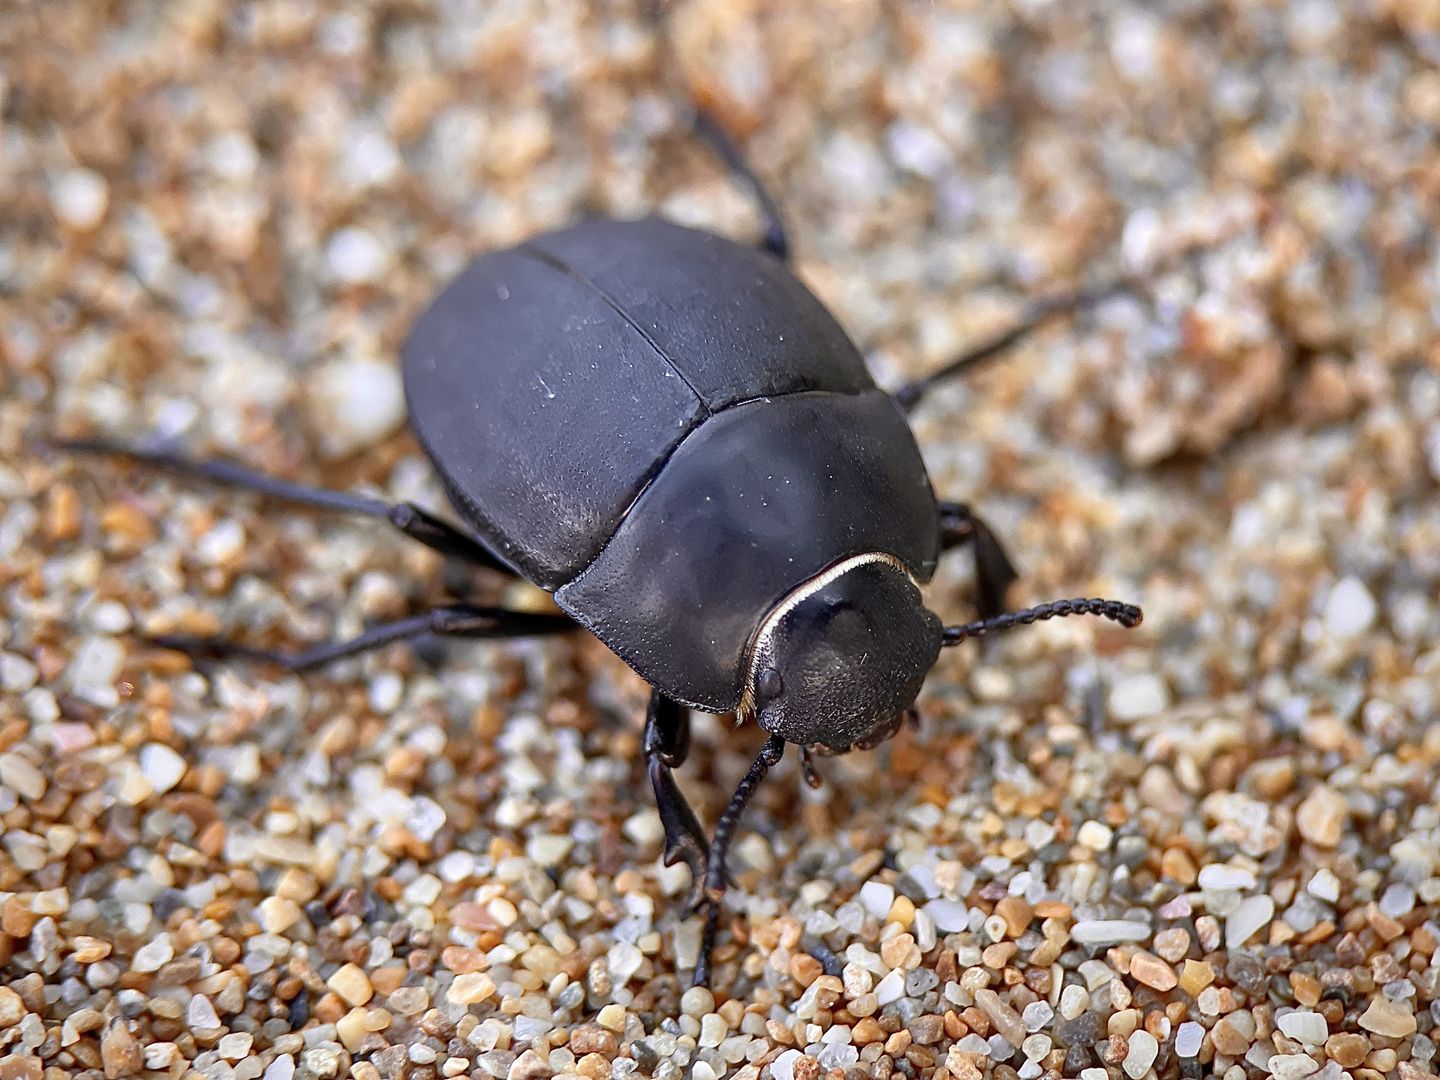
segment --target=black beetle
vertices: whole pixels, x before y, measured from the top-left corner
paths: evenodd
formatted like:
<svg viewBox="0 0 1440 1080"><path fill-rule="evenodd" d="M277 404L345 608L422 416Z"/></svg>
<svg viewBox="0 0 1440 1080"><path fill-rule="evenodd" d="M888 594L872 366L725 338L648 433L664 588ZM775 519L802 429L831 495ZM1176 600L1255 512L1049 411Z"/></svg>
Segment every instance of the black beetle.
<svg viewBox="0 0 1440 1080"><path fill-rule="evenodd" d="M419 509L284 482L223 462L196 462L161 448L137 449L96 441L65 443L70 449L121 453L313 506L385 517L408 535L450 556L524 578L554 595L564 617L456 604L370 629L354 640L284 655L208 641L159 639L193 653L251 656L301 669L424 633L493 638L589 629L653 686L643 753L666 833L665 862L687 861L709 916L696 982L705 982L731 838L748 798L791 741L799 746L808 780L815 779L809 756L877 746L900 728L942 646L1038 619L1086 612L1136 626L1141 610L1115 601L1080 598L1003 615L1005 591L1016 575L995 536L961 504L937 502L904 412L934 383L1004 348L1046 315L1089 298L1081 295L1041 305L1017 328L892 395L877 389L859 352L830 313L786 266L787 245L776 207L721 129L701 114L696 128L756 191L768 223L759 249L662 221L592 221L475 258L420 317L401 351L411 422L472 536ZM770 736L708 840L670 772L687 757L690 707L755 720ZM919 586L930 579L943 550L974 544L980 621L947 629L923 604Z"/></svg>

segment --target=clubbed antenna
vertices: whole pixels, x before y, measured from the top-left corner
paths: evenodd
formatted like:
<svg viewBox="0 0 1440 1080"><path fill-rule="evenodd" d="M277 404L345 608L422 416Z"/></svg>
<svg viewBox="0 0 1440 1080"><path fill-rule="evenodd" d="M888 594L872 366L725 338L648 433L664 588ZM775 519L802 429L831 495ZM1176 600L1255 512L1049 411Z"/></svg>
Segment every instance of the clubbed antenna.
<svg viewBox="0 0 1440 1080"><path fill-rule="evenodd" d="M1113 600L1079 598L1058 601L957 626L944 628L941 645L952 646L970 638L978 638L990 633L1053 618L1086 614L1099 616L1115 621L1128 628L1137 627L1142 621L1144 612L1137 606Z"/></svg>

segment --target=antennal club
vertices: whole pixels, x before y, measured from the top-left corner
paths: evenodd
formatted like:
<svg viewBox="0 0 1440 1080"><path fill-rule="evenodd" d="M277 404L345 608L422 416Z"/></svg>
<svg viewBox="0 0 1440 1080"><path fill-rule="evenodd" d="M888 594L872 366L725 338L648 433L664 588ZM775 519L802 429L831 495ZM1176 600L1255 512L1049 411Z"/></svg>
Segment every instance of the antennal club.
<svg viewBox="0 0 1440 1080"><path fill-rule="evenodd" d="M978 638L991 633L1054 618L1085 614L1098 616L1115 621L1128 628L1134 628L1143 621L1143 611L1137 606L1107 599L1076 598L1058 601L957 626L947 627L943 630L942 646L954 646L967 639Z"/></svg>

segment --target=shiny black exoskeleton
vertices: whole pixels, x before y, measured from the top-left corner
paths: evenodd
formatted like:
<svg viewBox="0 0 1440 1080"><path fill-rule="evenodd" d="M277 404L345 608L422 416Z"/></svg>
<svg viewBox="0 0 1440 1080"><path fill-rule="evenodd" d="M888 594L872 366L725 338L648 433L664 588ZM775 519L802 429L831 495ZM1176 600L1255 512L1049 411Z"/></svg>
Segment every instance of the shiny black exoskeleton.
<svg viewBox="0 0 1440 1080"><path fill-rule="evenodd" d="M588 222L476 258L419 318L401 353L410 418L468 533L417 509L295 485L220 462L192 462L162 449L73 442L70 448L117 451L311 505L386 517L406 534L452 556L524 578L553 594L563 616L455 604L370 630L351 641L282 655L211 642L169 641L192 652L248 655L300 669L423 633L500 638L589 629L654 687L644 738L646 764L665 829L667 862L685 859L695 875L697 901L710 903L707 953L726 880L725 855L745 802L788 743L798 744L810 778L810 755L873 747L898 731L942 645L1039 618L1090 612L1134 626L1140 609L1113 601L1073 600L1002 615L1014 570L991 532L962 505L937 501L904 414L929 385L1008 345L1039 318L1076 300L1040 306L1024 325L892 395L878 389L843 328L785 264L786 243L772 202L755 183L769 218L761 249L658 220ZM721 818L711 844L671 775L689 748L689 707L754 721L771 736ZM980 622L947 629L923 604L919 586L930 580L942 551L965 543L975 546ZM698 126L744 179L756 181L724 134L702 116Z"/></svg>

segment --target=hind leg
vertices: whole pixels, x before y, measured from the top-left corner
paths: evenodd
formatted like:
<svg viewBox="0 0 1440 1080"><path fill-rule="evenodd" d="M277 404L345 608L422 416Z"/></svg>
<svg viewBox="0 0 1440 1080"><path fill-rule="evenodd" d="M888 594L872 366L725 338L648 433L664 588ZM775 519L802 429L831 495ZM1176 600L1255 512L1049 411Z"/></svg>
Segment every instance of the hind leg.
<svg viewBox="0 0 1440 1080"><path fill-rule="evenodd" d="M135 447L103 440L72 440L55 444L58 449L72 452L123 456L187 475L258 492L265 495L322 509L359 514L385 520L407 536L443 554L511 575L515 572L474 538L411 503L394 504L345 492L299 484L263 474L224 460L194 460L164 448Z"/></svg>
<svg viewBox="0 0 1440 1080"><path fill-rule="evenodd" d="M790 245L778 205L748 163L739 147L714 117L700 109L696 109L692 126L696 133L710 145L732 174L742 180L752 189L764 220L764 234L760 246L784 261L789 262Z"/></svg>

